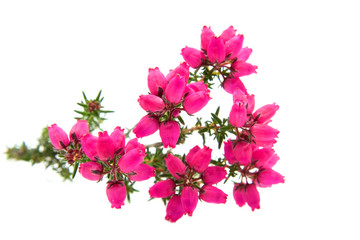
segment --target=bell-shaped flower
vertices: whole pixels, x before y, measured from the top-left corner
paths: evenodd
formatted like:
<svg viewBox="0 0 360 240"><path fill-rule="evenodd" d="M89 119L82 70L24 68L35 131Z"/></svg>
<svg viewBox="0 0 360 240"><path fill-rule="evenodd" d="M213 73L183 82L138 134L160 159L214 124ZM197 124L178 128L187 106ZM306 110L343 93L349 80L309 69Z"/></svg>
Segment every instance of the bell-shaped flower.
<svg viewBox="0 0 360 240"><path fill-rule="evenodd" d="M264 147L266 148L258 149L254 150L252 154L253 163L254 162L256 167L261 168L272 168L276 163L279 159L279 158L275 153L273 149Z"/></svg>
<svg viewBox="0 0 360 240"><path fill-rule="evenodd" d="M165 180L163 180L156 183L149 189L149 193L152 198L166 198L174 194L175 194L175 184L173 180L169 179Z"/></svg>
<svg viewBox="0 0 360 240"><path fill-rule="evenodd" d="M48 127L48 132L50 140L53 146L57 149L65 149L70 143L70 141L67 134L66 133L63 129L57 126L57 124L52 124L51 127Z"/></svg>
<svg viewBox="0 0 360 240"><path fill-rule="evenodd" d="M223 40L224 44L225 43L231 39L235 37L236 31L233 27L234 26L231 26L229 27L223 31L221 35L218 37Z"/></svg>
<svg viewBox="0 0 360 240"><path fill-rule="evenodd" d="M184 80L187 85L189 78L190 73L189 70L189 65L185 62L183 62L173 70L170 70L169 74L166 77L167 80L169 81L177 75L184 77Z"/></svg>
<svg viewBox="0 0 360 240"><path fill-rule="evenodd" d="M160 89L161 93L165 91L167 85L167 81L165 77L160 71L158 67L154 68L156 69L149 69L148 80L148 87L150 91L151 94L156 95L158 96L160 92L159 91Z"/></svg>
<svg viewBox="0 0 360 240"><path fill-rule="evenodd" d="M246 95L247 101L247 114L251 114L253 112L255 105L255 97L252 93L252 95Z"/></svg>
<svg viewBox="0 0 360 240"><path fill-rule="evenodd" d="M72 128L69 135L71 140L74 141L79 141L83 138L82 137L89 133L89 128L88 124L86 120L77 120L77 122Z"/></svg>
<svg viewBox="0 0 360 240"><path fill-rule="evenodd" d="M173 195L167 204L166 211L166 215L165 219L171 222L175 222L179 219L184 215L184 210L182 206L181 197L178 195Z"/></svg>
<svg viewBox="0 0 360 240"><path fill-rule="evenodd" d="M252 49L247 47L245 47L241 49L237 57L238 60L247 61L252 52Z"/></svg>
<svg viewBox="0 0 360 240"><path fill-rule="evenodd" d="M98 158L97 147L98 138L89 133L90 134L85 135L81 140L82 148L85 154L89 159L93 161L97 161Z"/></svg>
<svg viewBox="0 0 360 240"><path fill-rule="evenodd" d="M201 177L204 184L211 185L216 184L226 178L227 173L224 167L216 166L210 166L203 172Z"/></svg>
<svg viewBox="0 0 360 240"><path fill-rule="evenodd" d="M142 163L143 160L146 155L144 150L140 148L135 148L137 149L133 149L128 152L125 153L119 160L118 164L122 172L127 173L128 173L135 170L138 165Z"/></svg>
<svg viewBox="0 0 360 240"><path fill-rule="evenodd" d="M214 32L211 29L211 27L204 26L202 30L201 37L201 49L207 51L208 47L208 46L210 42L215 36Z"/></svg>
<svg viewBox="0 0 360 240"><path fill-rule="evenodd" d="M189 94L185 97L184 104L184 108L187 113L191 115L192 114L196 113L202 109L204 107L205 107L211 98L208 91L200 91L198 92L194 92Z"/></svg>
<svg viewBox="0 0 360 240"><path fill-rule="evenodd" d="M133 131L137 138L140 138L151 135L156 132L159 128L159 121L157 118L147 115L146 115L139 121Z"/></svg>
<svg viewBox="0 0 360 240"><path fill-rule="evenodd" d="M118 154L120 151L121 148L122 150L125 146L125 138L124 129L119 128L121 127L116 127L112 133L111 132L110 137L114 144L115 153Z"/></svg>
<svg viewBox="0 0 360 240"><path fill-rule="evenodd" d="M183 188L181 192L181 200L184 212L184 214L189 214L187 215L192 216L193 212L195 209L197 205L198 201L198 190L189 186L187 186Z"/></svg>
<svg viewBox="0 0 360 240"><path fill-rule="evenodd" d="M260 209L260 197L257 188L255 184L235 184L233 190L233 194L236 204L241 207L245 205L246 202L252 210L253 211L256 209Z"/></svg>
<svg viewBox="0 0 360 240"><path fill-rule="evenodd" d="M279 173L269 168L270 169L263 169L258 172L258 174L257 178L255 182L258 186L263 187L271 187L272 185L285 182L284 177Z"/></svg>
<svg viewBox="0 0 360 240"><path fill-rule="evenodd" d="M143 181L155 176L155 168L150 166L146 164L141 163L129 174L128 175L129 179L132 181Z"/></svg>
<svg viewBox="0 0 360 240"><path fill-rule="evenodd" d="M160 136L163 144L165 148L169 147L175 148L176 145L180 135L180 127L177 121L168 121L166 122L161 123L160 130Z"/></svg>
<svg viewBox="0 0 360 240"><path fill-rule="evenodd" d="M141 107L146 111L154 112L161 111L165 108L165 104L162 98L155 95L150 94L148 95L140 95L138 101Z"/></svg>
<svg viewBox="0 0 360 240"><path fill-rule="evenodd" d="M242 81L241 81L239 77L229 77L224 80L223 85L222 85L225 91L231 94L233 94L236 89L239 89L246 94L247 94L247 90L245 86Z"/></svg>
<svg viewBox="0 0 360 240"><path fill-rule="evenodd" d="M86 163L81 163L79 167L79 173L85 178L92 181L98 181L102 179L103 175L103 169L102 165L96 162L84 162Z"/></svg>
<svg viewBox="0 0 360 240"><path fill-rule="evenodd" d="M187 46L181 50L181 54L189 66L193 68L199 68L202 64L204 59L206 58L202 51L199 50L194 48L188 47Z"/></svg>
<svg viewBox="0 0 360 240"><path fill-rule="evenodd" d="M236 59L239 54L241 50L243 44L244 36L242 35L238 35L236 36L235 36L228 41L226 42L225 46L226 56L230 56L227 58L232 59Z"/></svg>
<svg viewBox="0 0 360 240"><path fill-rule="evenodd" d="M226 194L221 190L213 186L209 185L205 185L201 188L199 196L201 200L202 200L209 203L218 203L216 204L222 203L226 203L226 200L228 195Z"/></svg>
<svg viewBox="0 0 360 240"><path fill-rule="evenodd" d="M234 76L239 77L240 77L252 74L252 73L256 73L256 70L258 67L254 65L251 65L251 64L244 61L238 59L238 60L233 63L232 63L231 67L235 70Z"/></svg>
<svg viewBox="0 0 360 240"><path fill-rule="evenodd" d="M187 164L189 164L189 163L193 158L194 155L200 150L202 149L197 145L191 149L190 150L188 154L186 155L185 159Z"/></svg>
<svg viewBox="0 0 360 240"><path fill-rule="evenodd" d="M246 105L244 104L238 105L240 104L233 104L232 108L229 115L229 122L235 127L243 127L247 120L247 116Z"/></svg>
<svg viewBox="0 0 360 240"><path fill-rule="evenodd" d="M223 40L220 38L216 38L215 36L210 42L208 46L207 53L208 58L210 62L215 63L215 62L220 63L224 61L226 56L225 47Z"/></svg>
<svg viewBox="0 0 360 240"><path fill-rule="evenodd" d="M106 192L108 199L111 204L111 207L114 208L120 209L124 204L124 203L126 196L126 189L125 185L121 182L114 183L112 182L107 185Z"/></svg>
<svg viewBox="0 0 360 240"><path fill-rule="evenodd" d="M175 103L176 104L180 102L183 96L186 84L185 80L184 82L184 77L180 76L181 75L176 75L175 77L170 80L167 87L165 91L165 96L167 100L171 103Z"/></svg>
<svg viewBox="0 0 360 240"><path fill-rule="evenodd" d="M114 156L115 151L115 147L114 143L106 131L103 132L99 132L98 135L97 146L97 150L98 158L102 161L106 161L112 159Z"/></svg>
<svg viewBox="0 0 360 240"><path fill-rule="evenodd" d="M237 160L234 154L233 149L233 142L229 139L228 141L224 142L224 156L227 161L231 164L235 164L237 161Z"/></svg>
<svg viewBox="0 0 360 240"><path fill-rule="evenodd" d="M253 136L254 134L254 139L257 145L262 146L270 146L274 144L276 142L275 139L279 133L279 131L278 130L271 127L266 124L255 124L255 125L251 127L251 132Z"/></svg>
<svg viewBox="0 0 360 240"><path fill-rule="evenodd" d="M237 161L238 162L242 165L246 165L250 163L251 161L252 155L252 151L251 144L250 144L243 141L236 143L235 148L234 146L233 152Z"/></svg>
<svg viewBox="0 0 360 240"><path fill-rule="evenodd" d="M168 155L165 159L166 165L168 169L172 176L173 176L177 179L182 179L186 173L186 167L182 161L178 158L172 155L173 154L168 154Z"/></svg>
<svg viewBox="0 0 360 240"><path fill-rule="evenodd" d="M187 159L187 164L188 162L189 167L193 168L196 172L201 173L205 171L209 164L211 160L211 155L212 149L206 146L202 147L204 148L198 150L191 158Z"/></svg>
<svg viewBox="0 0 360 240"><path fill-rule="evenodd" d="M125 152L128 152L132 150L133 149L139 148L143 150L145 153L145 146L143 144L139 143L137 138L135 138L130 140L129 140L126 145L125 148Z"/></svg>
<svg viewBox="0 0 360 240"><path fill-rule="evenodd" d="M186 85L185 89L184 94L188 93L189 94L201 91L210 92L210 91L207 84L204 83L204 81L200 81L198 82L194 82Z"/></svg>
<svg viewBox="0 0 360 240"><path fill-rule="evenodd" d="M260 108L253 113L253 116L256 117L257 117L257 123L262 123L266 124L270 122L271 119L275 114L279 108L279 106L274 103L272 104L268 104ZM259 116L259 117L256 116L260 115Z"/></svg>

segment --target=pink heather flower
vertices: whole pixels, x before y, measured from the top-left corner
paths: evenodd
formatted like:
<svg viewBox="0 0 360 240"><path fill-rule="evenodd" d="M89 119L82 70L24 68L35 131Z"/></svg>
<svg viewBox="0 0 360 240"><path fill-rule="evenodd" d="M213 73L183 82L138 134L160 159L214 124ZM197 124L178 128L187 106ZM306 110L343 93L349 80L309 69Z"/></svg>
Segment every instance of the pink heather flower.
<svg viewBox="0 0 360 240"><path fill-rule="evenodd" d="M129 179L132 181L143 181L155 176L155 168L150 166L146 164L141 163L133 170L133 174L128 174Z"/></svg>
<svg viewBox="0 0 360 240"><path fill-rule="evenodd" d="M179 124L175 121L169 121L161 123L160 130L160 136L164 146L166 148L170 146L170 147L175 148L176 145L179 137L180 135L180 128Z"/></svg>
<svg viewBox="0 0 360 240"><path fill-rule="evenodd" d="M193 158L193 157L195 154L196 153L201 149L197 144L196 146L192 148L186 156L185 159L187 164L189 164L189 163Z"/></svg>
<svg viewBox="0 0 360 240"><path fill-rule="evenodd" d="M129 140L126 145L125 148L125 152L128 152L132 150L133 149L139 148L143 150L145 153L145 146L143 144L139 143L137 138L135 138L130 140Z"/></svg>
<svg viewBox="0 0 360 240"><path fill-rule="evenodd" d="M57 126L57 124L54 124L50 126L52 127L48 127L48 132L50 140L53 146L57 149L65 149L70 143L69 139L67 135L64 130Z"/></svg>
<svg viewBox="0 0 360 240"><path fill-rule="evenodd" d="M165 91L165 96L167 100L171 103L175 103L176 104L180 102L183 96L186 84L186 81L184 81L184 77L180 76L181 75L176 75L175 77L170 80L167 87Z"/></svg>
<svg viewBox="0 0 360 240"><path fill-rule="evenodd" d="M244 38L244 36L242 35L238 35L234 37L233 38L226 42L225 47L226 52L226 56L229 56L229 59L236 59L239 54L241 50Z"/></svg>
<svg viewBox="0 0 360 240"><path fill-rule="evenodd" d="M193 168L196 172L201 173L205 171L209 164L211 160L211 155L212 149L206 146L204 146L204 147L196 152L187 162L189 166L189 167Z"/></svg>
<svg viewBox="0 0 360 240"><path fill-rule="evenodd" d="M183 188L180 196L182 204L184 210L184 214L189 214L187 215L192 216L193 212L195 209L197 205L198 201L198 190L189 186L187 186Z"/></svg>
<svg viewBox="0 0 360 240"><path fill-rule="evenodd" d="M99 132L98 134L97 145L97 152L98 156L101 161L106 161L111 159L114 157L115 149L114 143L106 131L102 132Z"/></svg>
<svg viewBox="0 0 360 240"><path fill-rule="evenodd" d="M155 95L150 94L148 95L140 95L138 101L141 107L146 111L154 112L161 111L165 108L165 104L162 98L159 97Z"/></svg>
<svg viewBox="0 0 360 240"><path fill-rule="evenodd" d="M96 162L84 162L86 163L81 163L79 169L79 173L85 178L92 181L98 181L102 179L103 175L103 169L102 165Z"/></svg>
<svg viewBox="0 0 360 240"><path fill-rule="evenodd" d="M112 133L111 132L110 137L114 144L115 152L116 153L118 154L120 150L121 148L122 150L125 146L125 138L124 129L119 128L121 127L116 127Z"/></svg>
<svg viewBox="0 0 360 240"><path fill-rule="evenodd" d="M257 189L255 184L246 184L248 185L240 184L235 184L233 190L233 195L237 205L241 207L247 203L252 210L253 211L256 209L260 209L260 197Z"/></svg>
<svg viewBox="0 0 360 240"><path fill-rule="evenodd" d="M202 64L203 60L206 58L204 54L200 50L186 46L186 47L181 50L181 54L189 66L193 68L199 68Z"/></svg>
<svg viewBox="0 0 360 240"><path fill-rule="evenodd" d="M118 164L122 172L127 173L128 173L135 170L138 165L142 163L143 159L146 155L144 149L138 148L134 149L133 149L128 152L125 153L119 160Z"/></svg>
<svg viewBox="0 0 360 240"><path fill-rule="evenodd" d="M235 164L237 161L237 160L233 152L233 144L231 140L229 139L228 141L224 142L224 155L226 160L231 164Z"/></svg>
<svg viewBox="0 0 360 240"><path fill-rule="evenodd" d="M279 106L274 103L273 104L269 104L262 107L255 111L253 115L255 117L259 116L257 119L257 123L262 123L266 124L270 122L270 120L275 114L279 108Z"/></svg>
<svg viewBox="0 0 360 240"><path fill-rule="evenodd" d="M108 199L111 204L111 207L114 208L120 209L123 204L124 206L124 202L126 197L126 188L122 182L118 183L110 183L107 185L106 192Z"/></svg>
<svg viewBox="0 0 360 240"><path fill-rule="evenodd" d="M231 94L233 94L236 89L239 89L246 94L247 94L247 90L245 86L242 81L241 81L239 77L230 77L226 79L225 79L223 83L223 87L225 91Z"/></svg>
<svg viewBox="0 0 360 240"><path fill-rule="evenodd" d="M251 145L245 142L241 141L236 144L233 150L233 152L237 161L242 165L246 165L250 163L251 162L252 154L252 150Z"/></svg>
<svg viewBox="0 0 360 240"><path fill-rule="evenodd" d="M179 109L175 109L172 113L172 116L175 118L179 117L181 112Z"/></svg>
<svg viewBox="0 0 360 240"><path fill-rule="evenodd" d="M252 65L246 62L241 60L238 60L233 63L232 62L232 67L235 71L234 75L237 77L240 77L252 74L252 73L256 73L256 70L258 67L254 65Z"/></svg>
<svg viewBox="0 0 360 240"><path fill-rule="evenodd" d="M184 104L184 108L187 113L191 115L192 114L196 113L202 109L204 107L205 107L211 98L208 91L198 91L200 92L196 92L188 94L185 98Z"/></svg>
<svg viewBox="0 0 360 240"><path fill-rule="evenodd" d="M213 186L209 185L205 185L201 188L200 192L200 196L199 194L200 199L206 202L211 203L218 203L216 204L222 203L226 203L226 200L228 195L226 194L221 190Z"/></svg>
<svg viewBox="0 0 360 240"><path fill-rule="evenodd" d="M169 81L177 75L183 76L186 84L187 84L189 77L190 74L189 69L189 65L185 62L183 62L177 67L174 70L170 70L169 74L166 77L167 80Z"/></svg>
<svg viewBox="0 0 360 240"><path fill-rule="evenodd" d="M216 166L209 166L202 174L202 181L207 185L211 185L216 184L226 178L227 173L224 167Z"/></svg>
<svg viewBox="0 0 360 240"><path fill-rule="evenodd" d="M215 36L210 42L208 46L207 53L208 58L210 62L215 63L215 62L220 63L224 61L226 56L225 50L225 46L223 40L220 38L216 38Z"/></svg>
<svg viewBox="0 0 360 240"><path fill-rule="evenodd" d="M186 167L182 161L178 158L172 155L173 154L168 154L167 158L165 158L166 164L167 167L172 176L173 176L177 179L182 179L186 173Z"/></svg>
<svg viewBox="0 0 360 240"><path fill-rule="evenodd" d="M69 135L71 140L73 141L77 141L81 140L81 138L85 135L89 133L89 128L88 124L86 120L77 120L77 122L72 128Z"/></svg>
<svg viewBox="0 0 360 240"><path fill-rule="evenodd" d="M219 38L223 40L224 44L225 43L231 39L235 37L236 31L233 27L234 26L231 26L229 27L223 31Z"/></svg>
<svg viewBox="0 0 360 240"><path fill-rule="evenodd" d="M284 183L285 181L283 176L277 172L269 168L270 169L261 169L258 173L258 174L257 178L255 182L258 186L263 187L271 187L273 184Z"/></svg>
<svg viewBox="0 0 360 240"><path fill-rule="evenodd" d="M271 168L274 166L279 158L275 153L273 149L269 148L263 148L261 149L257 149L253 151L252 156L253 162L254 162L256 167Z"/></svg>
<svg viewBox="0 0 360 240"><path fill-rule="evenodd" d="M255 97L252 93L252 95L248 95L246 96L247 100L247 114L251 114L253 112L255 105Z"/></svg>
<svg viewBox="0 0 360 240"><path fill-rule="evenodd" d="M198 82L194 82L187 85L186 85L185 89L184 94L189 93L189 94L202 91L206 92L210 92L209 88L208 90L208 85L203 82L204 81L200 81Z"/></svg>
<svg viewBox="0 0 360 240"><path fill-rule="evenodd" d="M159 128L159 121L157 118L147 115L142 118L133 130L133 131L137 138L140 138L151 135L156 132Z"/></svg>
<svg viewBox="0 0 360 240"><path fill-rule="evenodd" d="M229 115L229 121L231 124L232 125L236 127L243 127L247 120L247 115L246 106L243 104L239 105L237 104L233 104L232 108Z"/></svg>
<svg viewBox="0 0 360 240"><path fill-rule="evenodd" d="M165 219L171 222L175 222L179 219L184 215L184 210L182 206L181 197L178 195L173 195L170 199L167 205L166 211L166 215Z"/></svg>
<svg viewBox="0 0 360 240"><path fill-rule="evenodd" d="M207 51L208 47L208 46L210 42L215 36L214 32L211 29L211 27L204 26L202 30L201 37L201 49Z"/></svg>
<svg viewBox="0 0 360 240"><path fill-rule="evenodd" d="M241 49L237 57L238 60L247 61L252 52L252 49L248 48L249 47L245 47Z"/></svg>
<svg viewBox="0 0 360 240"><path fill-rule="evenodd" d="M175 194L175 184L173 180L169 179L165 180L163 180L156 183L149 189L149 193L152 198L166 198L174 194Z"/></svg>
<svg viewBox="0 0 360 240"><path fill-rule="evenodd" d="M82 148L85 154L89 159L93 161L97 161L98 157L97 148L97 144L98 138L89 133L90 134L85 135L81 140Z"/></svg>
<svg viewBox="0 0 360 240"><path fill-rule="evenodd" d="M158 67L154 68L156 69L149 69L148 80L148 86L151 94L155 95L159 95L159 89L162 89L162 93L166 88L167 84L167 81L165 77L160 71Z"/></svg>
<svg viewBox="0 0 360 240"><path fill-rule="evenodd" d="M262 146L268 145L265 143L271 143L269 144L276 142L274 139L278 137L277 136L279 132L278 130L271 127L265 124L256 124L251 128L251 132L254 136L254 139L257 144L257 145ZM261 144L261 145L258 144L262 143Z"/></svg>

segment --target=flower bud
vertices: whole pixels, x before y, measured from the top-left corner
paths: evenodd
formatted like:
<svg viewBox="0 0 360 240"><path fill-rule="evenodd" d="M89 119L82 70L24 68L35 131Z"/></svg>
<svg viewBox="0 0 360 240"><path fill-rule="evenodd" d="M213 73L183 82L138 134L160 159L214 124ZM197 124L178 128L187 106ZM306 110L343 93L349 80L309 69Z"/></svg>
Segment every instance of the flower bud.
<svg viewBox="0 0 360 240"><path fill-rule="evenodd" d="M257 73L256 70L258 67L254 65L252 65L248 63L241 60L238 60L233 63L232 64L231 66L235 71L234 75L237 77L240 77L252 74L253 73Z"/></svg>
<svg viewBox="0 0 360 240"><path fill-rule="evenodd" d="M112 159L114 156L115 148L114 144L112 140L109 136L106 130L105 132L100 132L98 133L97 150L98 156L101 161L106 161Z"/></svg>
<svg viewBox="0 0 360 240"><path fill-rule="evenodd" d="M202 182L203 180L204 184L211 185L216 184L226 178L227 173L224 167L216 166L209 166L202 174Z"/></svg>
<svg viewBox="0 0 360 240"><path fill-rule="evenodd" d="M201 91L197 92L191 93L185 97L184 106L185 111L189 114L193 114L196 113L206 106L208 102L211 98L208 91Z"/></svg>
<svg viewBox="0 0 360 240"><path fill-rule="evenodd" d="M106 192L108 199L111 204L111 207L114 208L120 209L123 204L124 206L124 202L126 197L126 188L122 182L118 183L110 183L107 185Z"/></svg>
<svg viewBox="0 0 360 240"><path fill-rule="evenodd" d="M77 120L77 122L72 128L69 135L71 140L73 141L77 141L81 140L81 138L85 135L89 133L89 128L88 124L86 120Z"/></svg>
<svg viewBox="0 0 360 240"><path fill-rule="evenodd" d="M285 182L284 177L279 173L271 169L264 169L263 171L259 171L258 174L257 181L254 181L261 187L270 187L274 184L283 183Z"/></svg>
<svg viewBox="0 0 360 240"><path fill-rule="evenodd" d="M98 181L102 179L103 175L103 169L102 165L96 162L84 162L86 163L81 163L79 169L79 173L85 178L92 181Z"/></svg>
<svg viewBox="0 0 360 240"><path fill-rule="evenodd" d="M95 161L97 160L98 156L97 150L97 146L98 138L89 133L88 132L81 140L81 142L82 148L85 154L90 160Z"/></svg>
<svg viewBox="0 0 360 240"><path fill-rule="evenodd" d="M138 100L139 103L142 108L146 111L154 112L158 111L162 111L165 107L165 103L164 103L163 99L155 95L150 94L148 95L141 95Z"/></svg>
<svg viewBox="0 0 360 240"><path fill-rule="evenodd" d="M155 95L159 95L159 89L162 89L162 92L165 91L167 85L167 81L165 77L160 71L158 67L154 68L156 69L149 69L148 80L148 86L151 94Z"/></svg>
<svg viewBox="0 0 360 240"><path fill-rule="evenodd" d="M236 127L243 127L247 120L247 116L246 107L244 104L240 105L236 104L233 104L232 108L229 115L229 121L231 124L232 125Z"/></svg>
<svg viewBox="0 0 360 240"><path fill-rule="evenodd" d="M155 168L150 166L146 164L141 163L133 170L133 174L128 174L129 179L132 181L143 181L155 176Z"/></svg>
<svg viewBox="0 0 360 240"><path fill-rule="evenodd" d="M225 46L226 52L226 56L229 56L229 59L236 59L239 54L242 47L243 42L244 38L244 36L242 35L237 35L226 42Z"/></svg>
<svg viewBox="0 0 360 240"><path fill-rule="evenodd" d="M173 176L177 179L181 179L184 178L186 172L186 168L184 164L180 159L176 157L171 154L168 154L167 158L165 158L166 164L167 167L172 176Z"/></svg>
<svg viewBox="0 0 360 240"><path fill-rule="evenodd" d="M235 156L233 152L233 144L231 140L230 139L226 142L224 142L224 155L226 160L231 164L235 164L237 161Z"/></svg>
<svg viewBox="0 0 360 240"><path fill-rule="evenodd" d="M251 161L252 154L252 150L251 145L247 143L242 141L237 143L233 150L233 152L237 161L242 165L246 165L250 163Z"/></svg>
<svg viewBox="0 0 360 240"><path fill-rule="evenodd" d="M133 131L137 138L140 138L151 135L156 132L159 128L159 122L157 118L151 117L148 115L147 115L142 118L133 130Z"/></svg>
<svg viewBox="0 0 360 240"><path fill-rule="evenodd" d="M166 215L165 219L171 222L175 222L179 219L184 215L184 210L182 206L181 197L178 195L173 195L170 199L167 205L166 211Z"/></svg>
<svg viewBox="0 0 360 240"><path fill-rule="evenodd" d="M251 128L251 132L254 136L254 139L257 144L259 142L257 141L264 143L268 142L272 143L279 133L279 131L265 124L256 124Z"/></svg>
<svg viewBox="0 0 360 240"><path fill-rule="evenodd" d="M168 122L163 122L160 127L160 136L164 146L166 148L170 146L170 147L175 148L176 145L179 137L180 135L180 128L179 124L175 121L166 121Z"/></svg>
<svg viewBox="0 0 360 240"><path fill-rule="evenodd" d="M260 167L267 166L268 159L269 161L275 153L273 149L269 148L261 148L263 149L258 149L254 150L252 154L252 158L254 162L256 167Z"/></svg>
<svg viewBox="0 0 360 240"><path fill-rule="evenodd" d="M211 29L211 27L204 26L202 30L201 37L201 49L207 51L209 43L210 43L211 39L213 39L215 36L214 32Z"/></svg>
<svg viewBox="0 0 360 240"><path fill-rule="evenodd" d="M198 153L198 151L202 149L197 145L196 146L192 148L186 156L185 159L187 164L188 164L192 161L193 157L197 151Z"/></svg>
<svg viewBox="0 0 360 240"><path fill-rule="evenodd" d="M165 96L167 100L171 103L175 103L176 104L180 102L183 96L186 84L183 77L179 75L176 75L175 77L170 80L167 87L165 91Z"/></svg>
<svg viewBox="0 0 360 240"><path fill-rule="evenodd" d="M48 132L50 140L53 146L57 149L65 149L70 143L69 139L67 135L64 130L57 126L57 124L54 124L50 126L52 127L48 127Z"/></svg>
<svg viewBox="0 0 360 240"><path fill-rule="evenodd" d="M225 29L222 33L219 38L223 40L224 43L235 37L236 31L233 27L234 26L232 26L228 27L226 30Z"/></svg>
<svg viewBox="0 0 360 240"><path fill-rule="evenodd" d="M184 214L189 214L187 215L192 216L193 212L195 209L197 205L198 201L198 190L189 186L187 186L183 188L180 197L181 195L181 200L184 211Z"/></svg>
<svg viewBox="0 0 360 240"><path fill-rule="evenodd" d="M200 196L199 194L200 199L206 202L211 203L218 203L216 204L222 203L226 203L226 200L228 195L226 194L221 190L213 186L209 185L205 185L201 188L200 192Z"/></svg>
<svg viewBox="0 0 360 240"><path fill-rule="evenodd" d="M262 107L255 111L253 115L255 117L259 116L257 119L257 123L263 123L265 124L270 122L270 120L275 114L279 108L279 106L274 103L273 104L269 104Z"/></svg>
<svg viewBox="0 0 360 240"><path fill-rule="evenodd" d="M202 64L204 59L206 58L204 54L200 50L186 46L186 47L181 50L181 54L189 66L193 68L199 68Z"/></svg>
<svg viewBox="0 0 360 240"><path fill-rule="evenodd" d="M211 155L212 149L206 146L203 146L205 147L201 149L196 152L188 163L190 167L194 169L196 172L201 173L205 171L205 170L208 166L211 160Z"/></svg>
<svg viewBox="0 0 360 240"><path fill-rule="evenodd" d="M121 127L116 127L112 133L111 133L110 137L113 142L114 146L115 152L117 152L121 149L125 147L125 138L124 129L119 128Z"/></svg>
<svg viewBox="0 0 360 240"><path fill-rule="evenodd" d="M241 49L237 57L238 60L247 61L252 52L252 49L248 48L249 47L245 47Z"/></svg>
<svg viewBox="0 0 360 240"><path fill-rule="evenodd" d="M155 198L166 198L174 194L175 192L175 186L176 188L174 181L170 179L166 179L168 180L163 180L156 183L152 186L149 190L150 197Z"/></svg>
<svg viewBox="0 0 360 240"><path fill-rule="evenodd" d="M223 40L220 38L216 38L216 37L212 39L209 44L208 47L207 53L209 61L213 63L217 62L218 63L222 63L225 59L225 46Z"/></svg>
<svg viewBox="0 0 360 240"><path fill-rule="evenodd" d="M120 158L118 164L120 168L121 171L125 173L128 173L136 169L137 166L142 163L143 159L146 155L144 150L140 148L135 148L137 149L132 149L132 150L128 152Z"/></svg>
<svg viewBox="0 0 360 240"><path fill-rule="evenodd" d="M223 83L223 87L225 91L231 94L233 94L236 89L239 89L246 94L247 94L247 90L245 86L242 81L241 81L239 77L228 77L230 78L226 78Z"/></svg>
<svg viewBox="0 0 360 240"><path fill-rule="evenodd" d="M189 77L190 74L189 69L189 65L185 62L183 62L173 70L172 69L166 77L167 80L169 81L177 75L184 77L184 80L186 84L187 84Z"/></svg>

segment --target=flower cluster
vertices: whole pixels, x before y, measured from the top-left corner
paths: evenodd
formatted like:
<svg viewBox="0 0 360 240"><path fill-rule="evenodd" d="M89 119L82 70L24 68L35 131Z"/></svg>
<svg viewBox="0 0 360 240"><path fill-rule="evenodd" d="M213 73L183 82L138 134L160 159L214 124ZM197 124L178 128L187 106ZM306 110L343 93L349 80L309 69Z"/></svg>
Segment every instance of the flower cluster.
<svg viewBox="0 0 360 240"><path fill-rule="evenodd" d="M139 96L138 103L146 113L132 130L136 137L126 142L130 132L126 135L123 128L116 127L110 135L105 131L99 131L97 137L90 133L88 123L84 120L79 120L70 131L70 137L55 124L49 127L49 137L54 147L59 151L65 153L64 158L71 164L79 164L79 174L90 181L101 181L105 176L108 178L106 190L107 196L112 208L121 208L129 194L135 191L133 185L138 181L142 181L155 177L154 185L149 189L150 198L162 198L167 205L165 219L174 223L184 215L192 216L199 199L205 202L218 204L225 203L228 195L215 185L222 181L227 182L231 177L234 183L233 196L240 208L246 204L253 210L261 208L258 187L270 187L275 184L284 183L284 177L272 169L279 159L273 148L280 131L268 125L280 107L274 103L259 108L255 111L255 95L249 94L240 77L255 73L258 67L247 62L253 50L243 46L244 36L237 33L232 26L223 31L218 38L209 27L204 26L201 35L201 49L186 47L180 51L185 61L165 75L157 68L150 68L147 79L149 94ZM212 115L212 121L206 121L204 126L199 118L195 126L189 129L180 115L184 111L191 117L205 107L211 98L210 93L215 77L221 81L220 86L228 93L232 95L231 112L222 120L218 117L219 109ZM179 135L190 135L196 131L203 136L204 144L202 148L197 145L181 156L172 152L180 142ZM224 155L218 158L212 157L212 149L205 145L205 134L214 134L220 148L223 144ZM161 142L145 146L138 141L141 138L154 134L159 129ZM194 67L194 73L189 70ZM166 154L162 152L167 148ZM98 110L102 107L97 105Z"/></svg>

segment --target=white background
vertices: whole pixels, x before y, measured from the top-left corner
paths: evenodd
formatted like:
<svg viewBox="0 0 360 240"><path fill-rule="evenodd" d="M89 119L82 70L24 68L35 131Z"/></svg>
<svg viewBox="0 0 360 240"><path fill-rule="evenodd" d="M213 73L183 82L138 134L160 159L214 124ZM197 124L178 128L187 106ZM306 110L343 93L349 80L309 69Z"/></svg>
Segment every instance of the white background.
<svg viewBox="0 0 360 240"><path fill-rule="evenodd" d="M67 132L74 123L76 104L82 98L81 91L85 91L89 97L95 97L99 89L103 90L105 108L116 111L103 126L110 131L116 126L132 127L145 113L137 104L138 95L147 93L147 69L158 66L165 74L181 62L180 50L185 46L200 48L200 35L203 25L211 26L218 35L231 24L245 36L245 44L254 50L249 62L259 66L258 74L242 78L251 93L255 93L257 106L275 102L281 106L271 125L280 129L279 141L275 148L281 159L274 169L286 176L286 183L260 190L262 208L253 212L246 206L240 209L232 199L231 184L220 187L229 194L227 205L214 205L200 202L192 217L185 216L175 224L165 221L165 208L160 200L148 201L147 189L153 181L137 184L140 193L132 195L133 203L124 205L121 210L111 209L105 194L105 183L86 182L79 174L73 183L66 182L42 165L32 167L27 163L6 160L4 154L0 154L0 239L7 239L76 239L121 239L128 238L165 239L325 239L329 237L336 239L359 239L359 181L360 159L358 154L359 136L359 41L359 8L354 1L136 1L129 2L112 1L25 1L0 1L0 142L1 152L5 152L6 147L26 141L29 145L34 146L42 128L55 122ZM221 103L223 116L228 115L232 97L219 90L209 105L198 114L205 116ZM201 144L195 141L190 144Z"/></svg>

